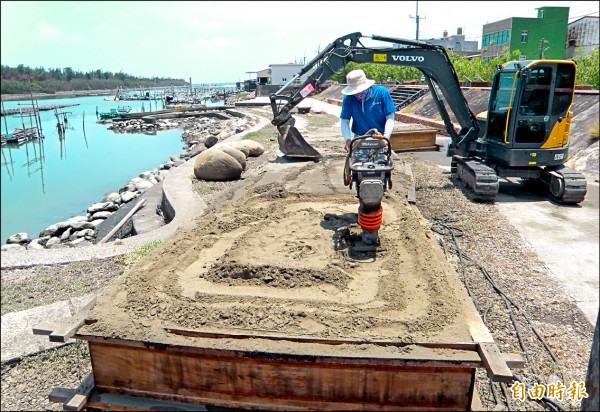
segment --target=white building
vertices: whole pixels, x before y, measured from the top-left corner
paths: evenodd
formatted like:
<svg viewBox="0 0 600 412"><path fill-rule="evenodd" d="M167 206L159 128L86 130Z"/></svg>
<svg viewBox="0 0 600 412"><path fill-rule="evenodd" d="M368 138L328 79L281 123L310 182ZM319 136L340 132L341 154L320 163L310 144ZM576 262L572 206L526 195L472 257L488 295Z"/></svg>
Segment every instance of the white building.
<svg viewBox="0 0 600 412"><path fill-rule="evenodd" d="M565 58L572 58L578 54L577 49L583 46L583 51L582 55L590 55L593 49L598 48L599 32L599 16L585 16L568 24L567 33L567 41L565 53Z"/></svg>
<svg viewBox="0 0 600 412"><path fill-rule="evenodd" d="M288 64L269 64L270 76L270 84L274 85L278 85L282 86L291 80L300 70L305 65L301 64L288 63ZM299 85L303 83L307 78L307 74L305 74L295 81L292 85Z"/></svg>
<svg viewBox="0 0 600 412"><path fill-rule="evenodd" d="M443 33L443 38L438 38L428 39L427 42L433 44L442 46L447 49L459 54L473 54L479 52L478 45L478 41L470 41L466 40L462 27L458 27L456 35L448 35L448 31L446 29Z"/></svg>

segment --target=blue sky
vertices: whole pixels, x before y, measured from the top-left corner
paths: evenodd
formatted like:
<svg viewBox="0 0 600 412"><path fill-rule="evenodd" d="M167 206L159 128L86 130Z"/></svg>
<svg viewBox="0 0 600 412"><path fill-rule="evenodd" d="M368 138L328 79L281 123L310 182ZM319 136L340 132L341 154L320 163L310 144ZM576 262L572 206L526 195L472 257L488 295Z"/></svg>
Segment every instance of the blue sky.
<svg viewBox="0 0 600 412"><path fill-rule="evenodd" d="M32 67L58 68L71 67L77 71L102 70L142 76L154 76L192 79L194 83L234 82L254 77L250 72L268 68L268 64L308 61L322 48L340 36L358 31L365 35L373 34L410 39L415 39L416 1L356 2L322 1L318 2L287 1L199 2L136 1L103 2L94 1L1 1L1 64L12 66L23 64ZM441 37L444 30L454 35L458 27L462 27L467 39L481 41L482 24L510 17L537 17L535 8L543 6L570 6L570 21L585 15L598 15L598 1L489 1L476 3L457 1L419 1L420 39Z"/></svg>

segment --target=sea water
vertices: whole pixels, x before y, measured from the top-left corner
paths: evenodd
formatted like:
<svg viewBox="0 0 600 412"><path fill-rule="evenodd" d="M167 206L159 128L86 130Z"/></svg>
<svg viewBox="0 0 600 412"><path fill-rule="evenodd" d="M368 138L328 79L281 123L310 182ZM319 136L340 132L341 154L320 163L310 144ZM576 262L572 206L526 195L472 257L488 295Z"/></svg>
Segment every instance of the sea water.
<svg viewBox="0 0 600 412"><path fill-rule="evenodd" d="M88 206L101 201L107 192L116 191L142 172L156 168L174 155L178 156L183 151L182 128L159 131L154 135L139 133L116 133L108 129L110 124L97 124L96 112L107 112L120 106L131 106L133 112L149 111L151 102L152 110L163 109L159 100L105 101L103 95L73 98L38 100L38 105L78 104L78 106L62 108L58 112L70 112L64 138L60 140L54 110L40 112L44 139L17 146L9 145L2 147L1 164L1 231L0 244L4 244L10 235L26 231L32 239L50 225L77 215L85 215ZM34 118L27 116L22 120L18 115L6 117L9 134L16 128L36 126ZM31 106L31 101L12 101L3 103L5 109ZM5 119L1 118L2 133L6 132Z"/></svg>

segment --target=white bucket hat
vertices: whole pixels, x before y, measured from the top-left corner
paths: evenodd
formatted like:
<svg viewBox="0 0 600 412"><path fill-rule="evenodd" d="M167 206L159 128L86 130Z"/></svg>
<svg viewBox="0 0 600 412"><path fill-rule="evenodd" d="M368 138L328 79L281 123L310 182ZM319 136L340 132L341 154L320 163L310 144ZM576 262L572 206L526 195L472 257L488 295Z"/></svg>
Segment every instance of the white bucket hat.
<svg viewBox="0 0 600 412"><path fill-rule="evenodd" d="M367 78L363 70L358 69L352 71L347 74L346 78L348 84L346 88L342 90L342 94L347 95L353 95L361 92L367 89L376 82Z"/></svg>

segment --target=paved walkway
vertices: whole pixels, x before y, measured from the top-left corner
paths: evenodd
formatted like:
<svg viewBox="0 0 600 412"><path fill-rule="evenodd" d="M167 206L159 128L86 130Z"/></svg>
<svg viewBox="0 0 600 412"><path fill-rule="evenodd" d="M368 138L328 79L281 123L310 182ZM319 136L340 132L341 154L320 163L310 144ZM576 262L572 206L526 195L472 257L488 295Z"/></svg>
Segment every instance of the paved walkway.
<svg viewBox="0 0 600 412"><path fill-rule="evenodd" d="M32 331L34 327L42 323L50 322L57 325L62 321L66 321L94 298L94 294L90 294L83 296L70 299L43 306L35 307L24 311L9 313L1 317L1 361L2 363L44 350L64 345L66 343L58 343L50 342L48 336L38 335L34 335Z"/></svg>

